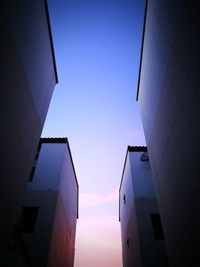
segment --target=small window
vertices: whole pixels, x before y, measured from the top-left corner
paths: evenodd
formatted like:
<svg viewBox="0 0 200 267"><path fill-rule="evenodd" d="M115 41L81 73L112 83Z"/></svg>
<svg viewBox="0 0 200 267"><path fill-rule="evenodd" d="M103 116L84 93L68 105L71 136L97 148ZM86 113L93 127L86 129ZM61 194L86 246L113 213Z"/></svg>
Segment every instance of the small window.
<svg viewBox="0 0 200 267"><path fill-rule="evenodd" d="M41 143L39 143L37 150L35 154L33 166L31 170L31 172L29 178L29 182L32 182L36 167L37 162L40 152L41 147Z"/></svg>
<svg viewBox="0 0 200 267"><path fill-rule="evenodd" d="M37 150L34 158L36 162L38 160L40 151L38 148Z"/></svg>
<svg viewBox="0 0 200 267"><path fill-rule="evenodd" d="M33 233L34 231L35 226L39 207L23 207L22 210L21 227L23 233Z"/></svg>
<svg viewBox="0 0 200 267"><path fill-rule="evenodd" d="M164 236L161 222L160 215L158 214L151 214L151 219L153 228L154 234L155 239L159 239L163 240L164 238Z"/></svg>
<svg viewBox="0 0 200 267"><path fill-rule="evenodd" d="M34 165L31 170L31 172L29 178L29 182L32 182L35 171L36 167Z"/></svg>
<svg viewBox="0 0 200 267"><path fill-rule="evenodd" d="M39 157L40 152L42 144L41 139L40 141L37 148L35 155L35 161L37 161Z"/></svg>
<svg viewBox="0 0 200 267"><path fill-rule="evenodd" d="M124 204L126 204L126 197L124 193L123 200Z"/></svg>
<svg viewBox="0 0 200 267"><path fill-rule="evenodd" d="M144 151L140 157L140 160L143 161L149 161L149 158L148 153L146 150L145 153Z"/></svg>
<svg viewBox="0 0 200 267"><path fill-rule="evenodd" d="M129 244L130 242L129 238L127 238L127 243L126 241L127 244L128 249L129 248Z"/></svg>

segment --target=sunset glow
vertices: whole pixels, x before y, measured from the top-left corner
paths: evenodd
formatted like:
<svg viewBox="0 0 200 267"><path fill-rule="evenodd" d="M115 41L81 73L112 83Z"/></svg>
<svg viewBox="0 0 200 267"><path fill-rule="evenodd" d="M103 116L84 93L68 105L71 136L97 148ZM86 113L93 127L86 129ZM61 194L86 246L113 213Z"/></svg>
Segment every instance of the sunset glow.
<svg viewBox="0 0 200 267"><path fill-rule="evenodd" d="M123 166L127 145L141 145L145 144L142 128L137 105L135 101L136 95L141 40L143 17L143 1L130 0L89 1L49 0L49 5L52 28L59 82L55 89L53 97L42 136L68 136L79 185L79 218L77 222L77 227L75 253L75 267L122 267L121 242L121 236L118 209L118 195Z"/></svg>

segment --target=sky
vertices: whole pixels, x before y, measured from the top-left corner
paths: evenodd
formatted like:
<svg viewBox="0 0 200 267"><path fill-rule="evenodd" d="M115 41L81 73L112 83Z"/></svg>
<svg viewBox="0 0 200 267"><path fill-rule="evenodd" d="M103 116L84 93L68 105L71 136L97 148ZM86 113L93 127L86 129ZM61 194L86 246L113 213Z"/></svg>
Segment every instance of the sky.
<svg viewBox="0 0 200 267"><path fill-rule="evenodd" d="M42 137L68 137L79 186L79 217L77 224L75 255L75 267L122 267L121 240L120 224L118 218L118 209L119 189L127 145L145 145L145 141L136 98L143 21L144 15L144 0L48 0L59 84L56 85L43 131Z"/></svg>

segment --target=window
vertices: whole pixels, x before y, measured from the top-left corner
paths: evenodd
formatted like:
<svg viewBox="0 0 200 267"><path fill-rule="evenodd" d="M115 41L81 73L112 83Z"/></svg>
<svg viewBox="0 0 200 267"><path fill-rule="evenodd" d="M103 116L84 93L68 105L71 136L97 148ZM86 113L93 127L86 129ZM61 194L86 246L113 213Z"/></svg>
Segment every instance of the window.
<svg viewBox="0 0 200 267"><path fill-rule="evenodd" d="M126 197L124 193L123 200L124 204L126 204Z"/></svg>
<svg viewBox="0 0 200 267"><path fill-rule="evenodd" d="M22 233L33 233L34 231L35 226L38 212L39 207L23 207L22 210L21 227Z"/></svg>
<svg viewBox="0 0 200 267"><path fill-rule="evenodd" d="M149 158L148 153L146 150L145 153L144 151L140 157L140 160L143 161L149 161Z"/></svg>
<svg viewBox="0 0 200 267"><path fill-rule="evenodd" d="M31 172L29 178L29 182L32 182L34 175L36 167L37 162L39 155L41 147L41 143L39 143L37 150L35 154L35 156L33 166L31 170Z"/></svg>
<svg viewBox="0 0 200 267"><path fill-rule="evenodd" d="M128 249L129 247L129 242L130 242L129 238L127 238L127 242L126 242Z"/></svg>
<svg viewBox="0 0 200 267"><path fill-rule="evenodd" d="M35 171L36 167L34 165L31 170L31 172L29 178L29 182L32 182Z"/></svg>
<svg viewBox="0 0 200 267"><path fill-rule="evenodd" d="M151 214L151 219L153 228L154 234L155 239L159 239L163 240L164 238L164 236L161 222L160 215L158 214Z"/></svg>

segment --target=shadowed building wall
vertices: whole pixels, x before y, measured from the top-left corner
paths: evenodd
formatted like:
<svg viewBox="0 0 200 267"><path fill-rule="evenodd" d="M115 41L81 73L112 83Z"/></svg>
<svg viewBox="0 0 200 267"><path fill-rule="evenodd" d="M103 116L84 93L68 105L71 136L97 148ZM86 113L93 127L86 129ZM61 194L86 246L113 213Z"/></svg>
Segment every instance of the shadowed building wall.
<svg viewBox="0 0 200 267"><path fill-rule="evenodd" d="M200 114L199 110L200 104L200 77L199 73L200 65L199 55L200 37L200 24L199 9L196 3L188 1L165 1L149 0L147 5L146 20L144 31L144 38L138 89L138 101L143 123L146 140L150 158L153 175L155 178L156 189L161 217L165 234L167 247L171 266L200 266L199 244L200 236L200 217L198 213L200 202L200 166L199 162L200 144L199 138L200 134Z"/></svg>
<svg viewBox="0 0 200 267"><path fill-rule="evenodd" d="M47 112L54 87L57 81L56 71L47 8L47 3L43 0L14 1L10 0L2 0L0 3L0 59L0 118L1 122L0 141L1 150L0 155L1 166L0 173L1 203L0 201L1 219L0 225L2 230L0 236L0 253L1 263L6 267L14 246L14 231L18 218L22 202L22 196L25 190L28 179L33 162L34 156L39 140Z"/></svg>
<svg viewBox="0 0 200 267"><path fill-rule="evenodd" d="M18 227L19 231L18 236L18 241L15 253L15 267L17 259L21 267L21 259L29 265L26 266L45 267L73 267L74 260L76 224L78 216L78 184L67 138L42 138L40 142L37 161L34 168L34 173L29 182L26 194L24 198L21 216Z"/></svg>
<svg viewBox="0 0 200 267"><path fill-rule="evenodd" d="M120 210L119 214L121 223L122 247L123 261L123 267L130 267L135 266L140 267L159 266L167 266L167 259L162 228L159 216L158 208L150 166L146 147L131 147L129 146L127 150L122 177L120 188L120 195L119 206Z"/></svg>

